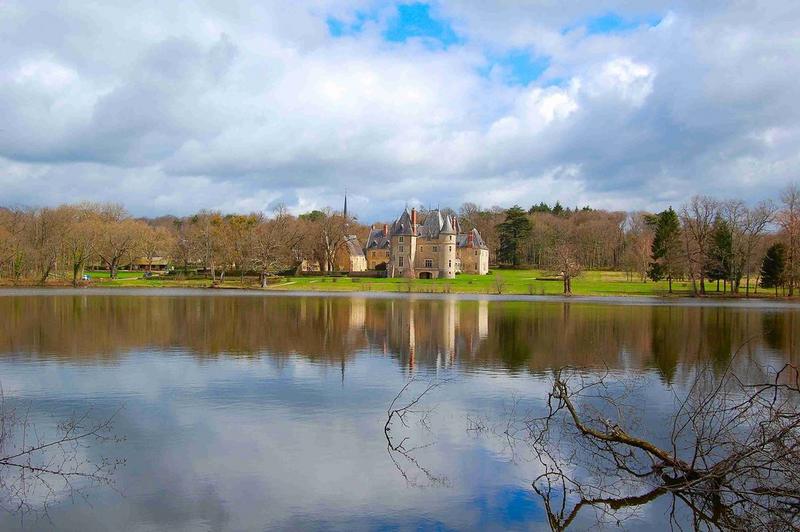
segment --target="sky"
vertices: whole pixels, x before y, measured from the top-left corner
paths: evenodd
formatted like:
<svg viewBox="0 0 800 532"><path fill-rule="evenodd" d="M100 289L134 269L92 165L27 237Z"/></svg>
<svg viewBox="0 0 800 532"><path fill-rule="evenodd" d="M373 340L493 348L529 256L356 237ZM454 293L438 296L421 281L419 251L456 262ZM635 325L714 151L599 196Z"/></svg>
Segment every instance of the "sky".
<svg viewBox="0 0 800 532"><path fill-rule="evenodd" d="M188 214L204 208L233 212L270 211L282 204L295 214L329 206L339 209L346 189L349 209L364 222L392 218L406 205L454 207L470 201L485 207L545 202L623 210L658 210L699 193L751 201L776 197L781 188L800 179L800 2L793 0L716 0L664 2L655 0L532 0L397 2L358 0L277 1L205 0L167 2L6 0L0 3L0 205L43 206L75 201L119 201L135 215Z"/></svg>

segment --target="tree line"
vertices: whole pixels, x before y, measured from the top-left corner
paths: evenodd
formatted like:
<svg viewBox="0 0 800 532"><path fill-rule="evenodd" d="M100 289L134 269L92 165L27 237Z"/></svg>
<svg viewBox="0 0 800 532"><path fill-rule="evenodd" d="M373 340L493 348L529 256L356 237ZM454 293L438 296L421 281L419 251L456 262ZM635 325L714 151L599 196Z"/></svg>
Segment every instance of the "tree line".
<svg viewBox="0 0 800 532"><path fill-rule="evenodd" d="M689 281L694 294L706 294L710 282L723 291L749 293L754 286L785 290L792 296L797 286L800 237L800 190L794 185L782 191L778 203L769 200L751 206L740 200L721 201L708 196L695 196L677 209L669 208L659 213L610 211L585 207L572 209L540 203L526 210L518 206L483 208L473 203L464 203L458 211L444 209L445 214L458 215L462 232L476 227L489 248L491 264L501 267L534 268L553 272L563 280L565 293L571 292L571 280L583 270L626 271L630 280L667 280L671 292L673 280ZM347 234L355 234L363 245L370 229L338 211L325 209L294 216L281 206L271 213L229 214L206 210L184 217L134 218L121 205L84 203L41 208L0 207L0 279L44 283L55 277L77 284L86 269L106 268L113 278L136 259L149 270L155 259L166 258L178 272L188 274L201 270L217 282L232 273L258 275L262 286L271 274L289 271L307 260L324 272L337 269L337 254L345 245ZM419 216L424 220L427 211L420 209Z"/></svg>
<svg viewBox="0 0 800 532"><path fill-rule="evenodd" d="M230 214L204 210L187 217L166 216L152 219L134 218L121 205L84 203L42 208L8 207L0 208L0 276L15 283L34 281L43 284L54 278L68 279L76 286L86 270L98 268L107 269L113 279L136 259L149 270L157 259L167 258L177 272L188 274L201 270L208 273L214 281L222 281L229 272L236 271L239 275L258 274L263 286L269 275L289 269L304 260L314 260L323 271L333 269L336 252L343 243L348 230L361 230L339 213L327 209L293 217L281 206L268 216L262 213Z"/></svg>
<svg viewBox="0 0 800 532"><path fill-rule="evenodd" d="M695 196L676 210L671 207L659 213L635 212L630 213L595 210L588 207L573 210L539 204L526 211L517 205L508 209L483 210L471 204L463 206L461 216L481 229L497 263L511 267L532 267L553 271L563 279L565 294L571 291L571 279L585 269L600 269L624 271L643 282L667 280L671 293L673 280L689 281L693 294L706 294L709 283L714 283L717 290L748 293L757 286L786 290L791 297L797 287L800 234L800 189L793 184L780 193L779 203L763 201L751 207L741 200L719 200L709 196Z"/></svg>

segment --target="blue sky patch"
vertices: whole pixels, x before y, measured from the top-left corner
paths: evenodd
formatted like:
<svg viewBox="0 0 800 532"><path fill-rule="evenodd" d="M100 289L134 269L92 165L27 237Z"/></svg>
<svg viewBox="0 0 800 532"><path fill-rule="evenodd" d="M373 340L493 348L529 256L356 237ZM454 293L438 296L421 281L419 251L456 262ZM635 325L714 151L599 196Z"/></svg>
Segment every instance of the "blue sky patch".
<svg viewBox="0 0 800 532"><path fill-rule="evenodd" d="M489 65L480 72L484 75L488 75L493 67L497 66L501 67L503 74L503 81L510 84L519 85L527 85L531 82L540 78L550 64L549 58L542 56L537 56L527 50L519 49L512 50L502 55L489 55Z"/></svg>
<svg viewBox="0 0 800 532"><path fill-rule="evenodd" d="M345 21L332 17L328 17L326 21L330 35L334 37L343 37L357 34L361 32L365 23L371 20L376 20L376 16L361 12L356 12L355 17L353 21Z"/></svg>
<svg viewBox="0 0 800 532"><path fill-rule="evenodd" d="M584 27L588 35L599 35L630 31L638 28L642 26L653 27L661 23L662 17L657 15L653 15L626 17L614 12L609 12L602 15L586 19L564 29L562 33L566 33L580 27Z"/></svg>
<svg viewBox="0 0 800 532"><path fill-rule="evenodd" d="M396 42L403 42L410 38L422 38L432 41L436 41L445 47L462 41L448 22L433 18L430 12L430 6L423 2L397 5L397 15L389 20L384 35L385 40Z"/></svg>

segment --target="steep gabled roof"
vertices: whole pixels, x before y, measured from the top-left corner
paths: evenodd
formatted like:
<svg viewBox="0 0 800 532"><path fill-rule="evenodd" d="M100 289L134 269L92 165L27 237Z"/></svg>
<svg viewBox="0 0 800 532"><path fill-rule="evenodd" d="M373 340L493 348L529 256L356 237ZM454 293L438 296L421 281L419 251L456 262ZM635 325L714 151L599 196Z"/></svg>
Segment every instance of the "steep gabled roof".
<svg viewBox="0 0 800 532"><path fill-rule="evenodd" d="M377 249L388 248L390 244L390 240L388 235L384 235L382 227L377 229L371 229L367 240L365 249Z"/></svg>
<svg viewBox="0 0 800 532"><path fill-rule="evenodd" d="M345 243L346 249L351 257L363 257L364 253L359 241L355 235L347 235L345 238Z"/></svg>
<svg viewBox="0 0 800 532"><path fill-rule="evenodd" d="M399 218L392 224L390 234L394 236L397 235L409 236L414 234L414 230L409 210L406 208Z"/></svg>
<svg viewBox="0 0 800 532"><path fill-rule="evenodd" d="M456 239L456 243L458 248L466 248L468 245L468 235L471 233L473 236L473 244L475 248L485 249L488 250L488 247L485 243L477 229L473 229L466 233L461 234L457 235Z"/></svg>
<svg viewBox="0 0 800 532"><path fill-rule="evenodd" d="M440 211L438 210L429 212L424 223L419 229L419 236L427 238L438 238L439 233L443 222Z"/></svg>

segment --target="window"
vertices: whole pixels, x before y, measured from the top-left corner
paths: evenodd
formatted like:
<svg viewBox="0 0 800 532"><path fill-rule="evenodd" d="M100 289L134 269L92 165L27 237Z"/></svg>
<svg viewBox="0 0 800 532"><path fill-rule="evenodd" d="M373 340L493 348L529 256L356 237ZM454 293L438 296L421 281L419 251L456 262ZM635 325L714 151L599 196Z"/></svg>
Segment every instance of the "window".
<svg viewBox="0 0 800 532"><path fill-rule="evenodd" d="M400 243L404 242L404 237L402 236L399 237L399 241Z"/></svg>
<svg viewBox="0 0 800 532"><path fill-rule="evenodd" d="M433 264L432 259L425 259L425 268L432 268L433 266Z"/></svg>
<svg viewBox="0 0 800 532"><path fill-rule="evenodd" d="M479 251L477 250L475 250L474 255L477 256L479 255Z"/></svg>
<svg viewBox="0 0 800 532"><path fill-rule="evenodd" d="M452 240L453 242L454 237L452 234L449 238L451 242Z"/></svg>
<svg viewBox="0 0 800 532"><path fill-rule="evenodd" d="M448 260L448 267L452 267L452 260Z"/></svg>
<svg viewBox="0 0 800 532"><path fill-rule="evenodd" d="M449 247L449 251L453 252L451 251L453 251L453 247L451 246Z"/></svg>
<svg viewBox="0 0 800 532"><path fill-rule="evenodd" d="M388 251L386 251L386 257L390 257L390 252Z"/></svg>
<svg viewBox="0 0 800 532"><path fill-rule="evenodd" d="M437 252L438 250L438 246L432 246L433 248L433 252Z"/></svg>
<svg viewBox="0 0 800 532"><path fill-rule="evenodd" d="M398 259L398 266L402 268L404 265L404 257L400 256Z"/></svg>
<svg viewBox="0 0 800 532"><path fill-rule="evenodd" d="M400 245L399 248L399 252L401 252L401 254L404 250L404 246Z"/></svg>

